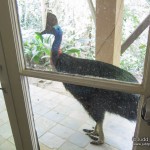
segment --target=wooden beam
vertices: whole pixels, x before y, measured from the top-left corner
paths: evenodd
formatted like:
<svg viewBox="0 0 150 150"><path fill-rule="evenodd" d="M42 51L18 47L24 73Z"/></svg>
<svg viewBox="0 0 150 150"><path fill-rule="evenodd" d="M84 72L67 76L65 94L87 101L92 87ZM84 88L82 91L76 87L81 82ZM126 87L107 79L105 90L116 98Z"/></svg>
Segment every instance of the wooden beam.
<svg viewBox="0 0 150 150"><path fill-rule="evenodd" d="M96 59L105 62L118 66L119 66L120 62L120 58L121 40L122 22L123 8L123 4L124 0L96 0Z"/></svg>
<svg viewBox="0 0 150 150"><path fill-rule="evenodd" d="M127 39L122 45L121 48L121 53L122 55L125 51L137 38L150 24L150 13L143 21L135 30Z"/></svg>
<svg viewBox="0 0 150 150"><path fill-rule="evenodd" d="M117 80L109 79L100 78L94 77L87 77L79 75L73 75L65 73L66 74L58 72L41 71L29 69L25 69L25 70L20 71L20 75L25 76L33 77L38 78L40 78L48 80L60 81L60 82L72 84L84 86L98 88L110 90L115 91L120 91L130 93L143 94L143 86L139 84L135 83L125 82Z"/></svg>

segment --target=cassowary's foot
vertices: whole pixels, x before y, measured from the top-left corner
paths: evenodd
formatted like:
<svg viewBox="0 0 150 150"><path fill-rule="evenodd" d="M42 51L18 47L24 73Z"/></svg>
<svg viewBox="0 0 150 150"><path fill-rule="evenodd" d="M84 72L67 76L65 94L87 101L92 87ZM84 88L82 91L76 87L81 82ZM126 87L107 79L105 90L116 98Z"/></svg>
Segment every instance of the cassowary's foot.
<svg viewBox="0 0 150 150"><path fill-rule="evenodd" d="M102 126L102 122L97 122L96 126L95 126L94 130L84 129L83 128L84 133L85 131L86 133L90 138L94 140L95 141L90 142L91 144L96 145L100 145L104 143L104 136Z"/></svg>
<svg viewBox="0 0 150 150"><path fill-rule="evenodd" d="M87 134L91 139L97 141L98 139L99 138L95 136L90 134Z"/></svg>
<svg viewBox="0 0 150 150"><path fill-rule="evenodd" d="M84 129L82 130L88 134L93 132L95 130L86 129Z"/></svg>
<svg viewBox="0 0 150 150"><path fill-rule="evenodd" d="M99 139L98 140L90 142L91 144L96 145L100 145L104 143L104 141Z"/></svg>
<svg viewBox="0 0 150 150"><path fill-rule="evenodd" d="M94 136L99 136L97 132L95 130L92 132L86 134L88 135L91 136L89 135Z"/></svg>
<svg viewBox="0 0 150 150"><path fill-rule="evenodd" d="M104 136L102 126L102 122L97 122L97 123L93 132L88 133L86 134L90 136L89 137L93 139L94 141L91 142L91 144L98 145L100 145L104 143Z"/></svg>

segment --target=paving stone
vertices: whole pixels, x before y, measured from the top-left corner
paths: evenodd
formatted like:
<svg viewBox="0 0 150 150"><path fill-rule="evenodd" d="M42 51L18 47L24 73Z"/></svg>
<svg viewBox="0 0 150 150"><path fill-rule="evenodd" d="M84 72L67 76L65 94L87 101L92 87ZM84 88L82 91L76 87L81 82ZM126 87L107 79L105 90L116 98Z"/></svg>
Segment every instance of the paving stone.
<svg viewBox="0 0 150 150"><path fill-rule="evenodd" d="M34 112L39 115L43 115L49 111L51 110L47 107L42 106L44 105L39 104L37 105L35 105L37 106L33 108L33 112Z"/></svg>
<svg viewBox="0 0 150 150"><path fill-rule="evenodd" d="M58 112L54 111L50 111L47 113L43 115L46 117L46 118L56 122L59 122L63 120L66 116Z"/></svg>
<svg viewBox="0 0 150 150"><path fill-rule="evenodd" d="M59 105L53 109L55 110L53 111L59 112L65 115L69 115L72 111L72 109L71 108L67 106L67 107L63 105Z"/></svg>
<svg viewBox="0 0 150 150"><path fill-rule="evenodd" d="M73 99L74 101L73 105L70 105L71 108L78 111L83 112L85 112L85 111L82 105L75 99ZM88 112L86 112L86 113L87 113Z"/></svg>
<svg viewBox="0 0 150 150"><path fill-rule="evenodd" d="M88 142L89 144L90 138L86 135L79 133L81 132L77 132L71 136L68 140L72 143L80 147L85 148L83 147L87 146Z"/></svg>
<svg viewBox="0 0 150 150"><path fill-rule="evenodd" d="M4 103L0 101L0 112L7 110L6 109L5 103Z"/></svg>
<svg viewBox="0 0 150 150"><path fill-rule="evenodd" d="M6 139L0 135L0 144L4 143Z"/></svg>
<svg viewBox="0 0 150 150"><path fill-rule="evenodd" d="M52 101L53 102L59 104L66 100L67 98L68 100L68 97L64 95L58 94L56 95L58 96L56 96L51 99Z"/></svg>
<svg viewBox="0 0 150 150"><path fill-rule="evenodd" d="M38 118L35 122L35 126L37 131L38 137L39 137L45 133L56 124L56 123L52 121L47 119L48 118L42 117Z"/></svg>
<svg viewBox="0 0 150 150"><path fill-rule="evenodd" d="M53 127L56 123L42 116L43 117L38 118L35 123L37 125L35 126L40 126L44 128L49 130L49 129Z"/></svg>
<svg viewBox="0 0 150 150"><path fill-rule="evenodd" d="M13 144L15 144L13 136L12 135L9 139L8 137L8 141L12 143Z"/></svg>
<svg viewBox="0 0 150 150"><path fill-rule="evenodd" d="M40 150L55 150L57 149L53 149L49 148L43 144L41 142L40 144Z"/></svg>
<svg viewBox="0 0 150 150"><path fill-rule="evenodd" d="M57 106L58 106L58 103L54 102L51 100L44 100L44 101L39 103L39 105L43 106L45 108L49 108L47 109L51 110Z"/></svg>
<svg viewBox="0 0 150 150"><path fill-rule="evenodd" d="M33 113L34 120L38 120L36 119L40 118L41 115L38 114L34 112L34 115Z"/></svg>
<svg viewBox="0 0 150 150"><path fill-rule="evenodd" d="M132 144L133 146L132 140L133 134L134 136L135 124L136 126L135 122L131 122L126 119L123 118L119 116L112 114L106 113L103 128L104 128L105 140L106 143L121 150L126 150L124 149L131 150L132 148Z"/></svg>
<svg viewBox="0 0 150 150"><path fill-rule="evenodd" d="M32 104L32 108L36 107L37 103L36 103L32 101L31 106Z"/></svg>
<svg viewBox="0 0 150 150"><path fill-rule="evenodd" d="M131 150L132 148L132 144L130 144L127 142L128 140L129 142L128 138L127 141L125 140L122 140L122 138L117 136L114 134L111 135L110 133L108 137L108 135L106 136L105 137L105 143L106 143L112 146L113 147L115 147L120 150ZM128 144L130 145L127 145Z"/></svg>
<svg viewBox="0 0 150 150"><path fill-rule="evenodd" d="M2 111L0 114L0 126L8 122L9 121L7 111L5 110L6 111Z"/></svg>
<svg viewBox="0 0 150 150"><path fill-rule="evenodd" d="M73 108L73 106L77 104L77 101L73 98L67 97L66 99L62 99L62 104L69 107Z"/></svg>
<svg viewBox="0 0 150 150"><path fill-rule="evenodd" d="M49 101L53 100L56 100L56 97L60 97L62 95L59 95L59 94L55 92L49 91L50 92L44 95L43 96L45 100L51 100Z"/></svg>
<svg viewBox="0 0 150 150"><path fill-rule="evenodd" d="M9 142L10 141L6 141L0 145L0 150L16 150L15 145Z"/></svg>
<svg viewBox="0 0 150 150"><path fill-rule="evenodd" d="M89 150L120 150L118 149L113 147L107 144L97 145L88 144L88 146L84 149ZM123 149L126 150L128 149Z"/></svg>
<svg viewBox="0 0 150 150"><path fill-rule="evenodd" d="M86 120L90 117L87 115L88 114L80 111L75 110L77 111L72 111L69 116L70 117L74 118L78 120L85 121L83 122L88 121Z"/></svg>
<svg viewBox="0 0 150 150"><path fill-rule="evenodd" d="M95 127L96 123L90 116L89 119L85 122L88 124Z"/></svg>
<svg viewBox="0 0 150 150"><path fill-rule="evenodd" d="M58 124L49 131L52 133L53 133L58 136L62 138L66 139L72 135L75 131L66 127L59 124Z"/></svg>
<svg viewBox="0 0 150 150"><path fill-rule="evenodd" d="M59 123L61 124L72 129L77 130L83 125L84 121L79 120L69 117L66 118Z"/></svg>
<svg viewBox="0 0 150 150"><path fill-rule="evenodd" d="M4 98L3 93L4 92L0 91L0 100L2 100L3 102ZM1 85L0 83L0 87L1 89Z"/></svg>
<svg viewBox="0 0 150 150"><path fill-rule="evenodd" d="M36 95L31 95L31 100L34 104L35 105L43 101L43 98L40 97Z"/></svg>
<svg viewBox="0 0 150 150"><path fill-rule="evenodd" d="M37 93L38 96L43 98L44 99L47 95L51 96L57 93L52 94L54 93L47 91L49 90L41 89L40 87L40 89Z"/></svg>
<svg viewBox="0 0 150 150"><path fill-rule="evenodd" d="M46 133L42 136L41 137L39 140L41 140L39 141L48 147L51 148L58 148L66 141L61 138L49 132L48 132Z"/></svg>
<svg viewBox="0 0 150 150"><path fill-rule="evenodd" d="M0 135L6 139L12 136L12 133L11 128L9 123L7 123L3 125L0 127Z"/></svg>
<svg viewBox="0 0 150 150"><path fill-rule="evenodd" d="M84 150L84 148L80 148L79 146L73 144L68 141L67 141L58 149L61 150Z"/></svg>

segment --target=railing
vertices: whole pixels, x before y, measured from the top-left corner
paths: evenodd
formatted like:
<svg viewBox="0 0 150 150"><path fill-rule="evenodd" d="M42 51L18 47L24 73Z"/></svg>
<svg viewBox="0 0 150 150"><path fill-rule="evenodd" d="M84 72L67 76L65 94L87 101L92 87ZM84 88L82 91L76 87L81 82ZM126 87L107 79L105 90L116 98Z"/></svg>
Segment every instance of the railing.
<svg viewBox="0 0 150 150"><path fill-rule="evenodd" d="M134 31L126 40L121 46L121 54L123 54L128 47L134 42L145 29L149 26L150 26L150 13L143 21ZM92 0L87 0L89 4L89 5L92 15L95 25L96 23L96 15L94 6Z"/></svg>
<svg viewBox="0 0 150 150"><path fill-rule="evenodd" d="M122 45L121 48L121 54L123 54L128 47L135 41L138 37L150 24L150 13L143 21L134 31L126 40Z"/></svg>

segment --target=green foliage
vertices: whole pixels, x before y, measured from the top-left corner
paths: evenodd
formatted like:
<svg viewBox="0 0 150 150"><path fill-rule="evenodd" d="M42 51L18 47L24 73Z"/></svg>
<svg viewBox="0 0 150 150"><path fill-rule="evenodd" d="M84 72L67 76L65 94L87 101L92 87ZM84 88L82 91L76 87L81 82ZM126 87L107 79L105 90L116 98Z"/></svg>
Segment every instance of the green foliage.
<svg viewBox="0 0 150 150"><path fill-rule="evenodd" d="M79 58L81 51L81 49L73 48L69 48L71 49L64 50L63 52L70 55L72 54L76 54Z"/></svg>
<svg viewBox="0 0 150 150"><path fill-rule="evenodd" d="M50 60L48 59L46 59L50 57L50 37L43 38L43 37L40 33L36 32L35 35L35 37L29 41L25 41L24 44L24 53L29 64L29 65L34 64L40 64L47 63L45 62Z"/></svg>
<svg viewBox="0 0 150 150"><path fill-rule="evenodd" d="M125 52L121 57L120 65L121 67L122 68L130 72L141 80L141 79L143 75L144 61L145 57L147 40L147 36L148 30L145 30L131 45ZM130 6L127 4L125 5L124 10L123 24L122 33L122 41L124 42L143 20L148 14L149 10L148 4L146 3L144 4L143 2L143 6L137 5L135 8L135 5L130 4ZM128 3L130 3L129 1Z"/></svg>
<svg viewBox="0 0 150 150"><path fill-rule="evenodd" d="M35 35L33 39L30 40L32 41L25 41L24 44L24 53L27 61L30 67L32 66L30 65L36 64L43 65L45 66L49 64L51 48L51 40L52 40L51 36L42 36L39 32L35 32ZM71 55L77 55L79 58L81 50L82 49L72 48L67 49L66 47L62 49L64 53Z"/></svg>
<svg viewBox="0 0 150 150"><path fill-rule="evenodd" d="M137 46L136 50L134 45L130 46L130 50L129 48L125 53L126 54L123 54L121 58L121 62L120 64L121 68L122 68L130 72L136 76L140 78L143 76L143 69L145 56L146 50L146 44L140 44L138 48Z"/></svg>

